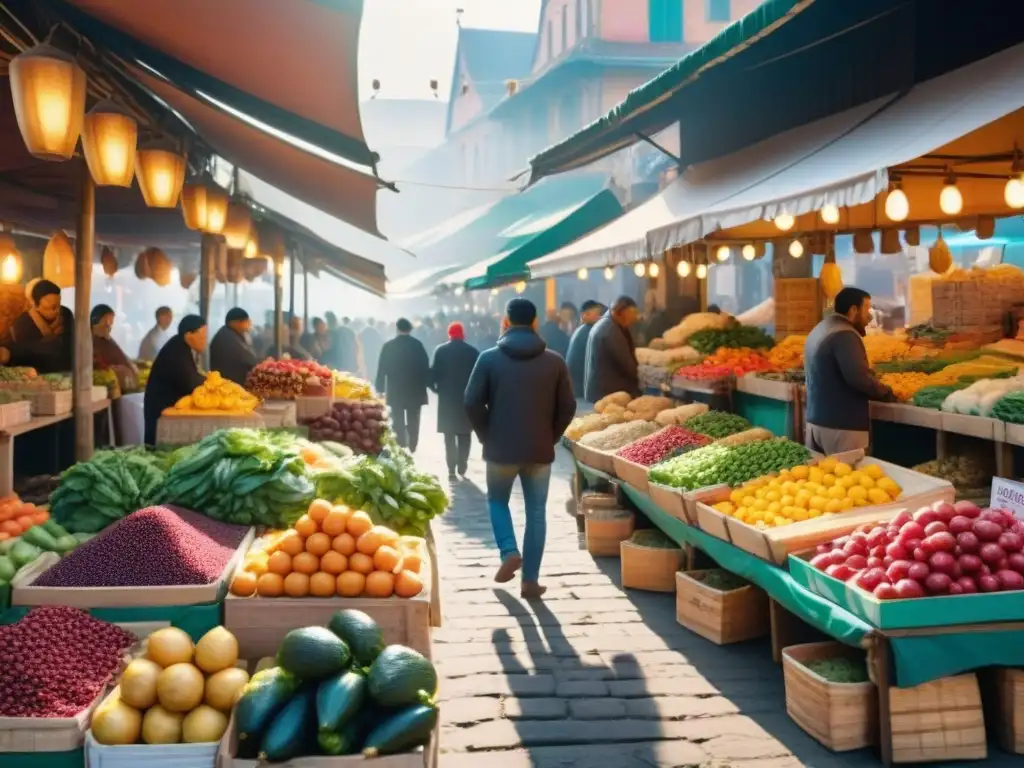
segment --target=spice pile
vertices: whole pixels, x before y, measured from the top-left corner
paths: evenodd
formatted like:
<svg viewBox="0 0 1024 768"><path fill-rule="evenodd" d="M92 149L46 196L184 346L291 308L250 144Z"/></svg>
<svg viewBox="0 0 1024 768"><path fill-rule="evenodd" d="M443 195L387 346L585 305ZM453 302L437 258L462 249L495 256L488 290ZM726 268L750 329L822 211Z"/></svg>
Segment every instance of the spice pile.
<svg viewBox="0 0 1024 768"><path fill-rule="evenodd" d="M82 611L66 607L47 606L34 609L16 623L0 627L0 717L73 718L94 702L119 667L124 651L136 643L135 637L119 627L93 618Z"/></svg>
<svg viewBox="0 0 1024 768"><path fill-rule="evenodd" d="M159 506L141 510L112 525L100 535L83 544L39 577L33 586L48 587L133 587L211 584L219 578L247 533L247 528L221 523L190 511Z"/></svg>
<svg viewBox="0 0 1024 768"><path fill-rule="evenodd" d="M751 425L747 420L738 415L719 411L710 411L698 415L684 422L683 426L691 431L706 435L713 439L720 439L750 429Z"/></svg>
<svg viewBox="0 0 1024 768"><path fill-rule="evenodd" d="M688 343L698 352L704 354L712 354L721 347L759 349L769 349L775 345L774 339L759 328L735 324L729 327L719 330L702 330L695 333L689 338Z"/></svg>
<svg viewBox="0 0 1024 768"><path fill-rule="evenodd" d="M736 446L712 444L661 463L652 468L649 477L652 482L686 490L693 490L720 484L736 486L757 477L805 463L810 459L810 452L803 446L784 438L751 442Z"/></svg>
<svg viewBox="0 0 1024 768"><path fill-rule="evenodd" d="M767 353L768 359L773 366L780 370L786 370L798 368L802 368L804 364L804 348L807 336L803 335L790 335L785 338Z"/></svg>
<svg viewBox="0 0 1024 768"><path fill-rule="evenodd" d="M763 355L749 348L732 348L722 347L699 364L679 368L674 375L689 380L710 381L753 373L770 371L774 369L773 364Z"/></svg>
<svg viewBox="0 0 1024 768"><path fill-rule="evenodd" d="M580 444L599 451L613 452L634 441L652 434L660 428L656 423L638 420L610 426L600 431L585 435L579 440Z"/></svg>
<svg viewBox="0 0 1024 768"><path fill-rule="evenodd" d="M653 435L633 442L618 451L618 456L631 462L645 466L651 466L671 454L678 454L704 446L710 442L710 438L677 426L668 426Z"/></svg>
<svg viewBox="0 0 1024 768"><path fill-rule="evenodd" d="M301 395L314 395L325 396L334 392L334 373L329 369L317 363L309 361L268 359L260 363L251 370L246 380L245 388L254 394L265 399L293 399Z"/></svg>

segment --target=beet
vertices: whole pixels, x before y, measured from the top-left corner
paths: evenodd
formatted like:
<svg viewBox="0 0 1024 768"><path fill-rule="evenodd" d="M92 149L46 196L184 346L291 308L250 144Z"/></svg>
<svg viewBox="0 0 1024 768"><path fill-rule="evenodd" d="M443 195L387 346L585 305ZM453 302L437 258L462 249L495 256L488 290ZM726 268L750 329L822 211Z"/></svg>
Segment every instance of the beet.
<svg viewBox="0 0 1024 768"><path fill-rule="evenodd" d="M980 540L973 532L969 531L957 535L957 545L961 553L976 553L980 547Z"/></svg>
<svg viewBox="0 0 1024 768"><path fill-rule="evenodd" d="M998 545L1007 553L1014 552L1020 552L1024 546L1024 539L1018 534L1011 532L1004 532L997 541Z"/></svg>
<svg viewBox="0 0 1024 768"><path fill-rule="evenodd" d="M34 586L49 587L125 587L207 585L218 580L247 533L248 528L219 522L187 510L164 505L140 510L114 523L99 535L75 549L37 579Z"/></svg>
<svg viewBox="0 0 1024 768"><path fill-rule="evenodd" d="M995 573L994 577L999 581L1002 590L1007 591L1024 589L1024 576L1015 571L1009 570L1000 570Z"/></svg>
<svg viewBox="0 0 1024 768"><path fill-rule="evenodd" d="M1005 554L998 544L992 543L986 543L981 546L979 554L981 559L986 563L992 565L999 563L1005 556Z"/></svg>
<svg viewBox="0 0 1024 768"><path fill-rule="evenodd" d="M946 573L931 573L925 581L925 587L929 593L939 595L948 593L952 580Z"/></svg>
<svg viewBox="0 0 1024 768"><path fill-rule="evenodd" d="M907 577L916 581L922 582L930 575L930 569L928 564L920 562L913 562L908 570Z"/></svg>
<svg viewBox="0 0 1024 768"><path fill-rule="evenodd" d="M960 515L956 515L950 522L948 527L949 531L955 535L958 535L965 532L971 531L973 522L970 518Z"/></svg>
<svg viewBox="0 0 1024 768"><path fill-rule="evenodd" d="M32 610L16 623L0 627L0 717L72 718L88 707L100 694L120 665L123 653L137 642L135 637L119 627L96 619L81 611L67 607L43 606Z"/></svg>

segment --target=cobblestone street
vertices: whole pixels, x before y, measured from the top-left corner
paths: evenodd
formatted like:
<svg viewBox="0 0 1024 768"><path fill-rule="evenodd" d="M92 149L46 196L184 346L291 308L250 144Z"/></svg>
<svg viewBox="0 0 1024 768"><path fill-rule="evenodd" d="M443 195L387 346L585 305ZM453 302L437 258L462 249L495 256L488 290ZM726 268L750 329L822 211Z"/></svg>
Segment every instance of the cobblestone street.
<svg viewBox="0 0 1024 768"><path fill-rule="evenodd" d="M491 580L498 563L486 509L482 462L475 444L469 481L456 484L454 507L443 520L440 533L444 626L434 632L434 651L442 678L442 768L475 768L488 763L506 768L545 768L721 766L772 768L879 765L868 750L841 757L828 752L795 726L784 712L782 670L772 662L768 639L720 649L679 626L675 621L674 596L620 589L618 559L593 559L586 551L573 519L565 512L571 467L568 454L559 448L549 502L547 549L540 579L550 588L544 601L530 605L518 598L518 579L505 586ZM436 472L444 472L443 451L427 416L419 459ZM522 496L518 486L512 500L517 523L522 526Z"/></svg>

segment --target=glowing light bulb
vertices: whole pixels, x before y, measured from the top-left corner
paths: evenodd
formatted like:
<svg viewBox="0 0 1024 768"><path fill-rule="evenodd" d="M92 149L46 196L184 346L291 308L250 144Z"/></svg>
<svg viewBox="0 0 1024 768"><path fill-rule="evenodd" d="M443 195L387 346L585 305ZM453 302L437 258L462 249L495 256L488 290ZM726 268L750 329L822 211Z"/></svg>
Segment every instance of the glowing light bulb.
<svg viewBox="0 0 1024 768"><path fill-rule="evenodd" d="M790 214L786 213L782 213L775 217L774 222L777 228L781 231L785 232L791 230L795 225L795 218Z"/></svg>
<svg viewBox="0 0 1024 768"><path fill-rule="evenodd" d="M719 262L723 262L727 260L730 255L730 251L729 247L724 245L717 248L716 253L716 257Z"/></svg>
<svg viewBox="0 0 1024 768"><path fill-rule="evenodd" d="M800 240L793 240L789 246L788 251L791 257L798 259L804 255L804 247Z"/></svg>
<svg viewBox="0 0 1024 768"><path fill-rule="evenodd" d="M454 295L459 296L463 295L464 291L464 287L462 286L457 286L454 290Z"/></svg>
<svg viewBox="0 0 1024 768"><path fill-rule="evenodd" d="M490 292L491 296L496 296L499 294L499 290L496 288L492 288Z"/></svg>
<svg viewBox="0 0 1024 768"><path fill-rule="evenodd" d="M577 272L577 276L579 280L587 280L588 276L588 269L585 267L581 267Z"/></svg>
<svg viewBox="0 0 1024 768"><path fill-rule="evenodd" d="M660 272L660 266L656 263L651 263L649 266L648 273L651 278L657 278Z"/></svg>
<svg viewBox="0 0 1024 768"><path fill-rule="evenodd" d="M1004 198L1007 206L1013 209L1019 209L1024 208L1024 177L1015 177L1007 180L1004 190Z"/></svg>
<svg viewBox="0 0 1024 768"><path fill-rule="evenodd" d="M644 263L637 263L634 267L634 274L638 277L644 277L646 270Z"/></svg>
<svg viewBox="0 0 1024 768"><path fill-rule="evenodd" d="M8 284L19 283L22 273L22 267L20 259L13 253L8 253L0 262L0 282Z"/></svg>
<svg viewBox="0 0 1024 768"><path fill-rule="evenodd" d="M682 278L686 278L690 274L691 270L691 266L689 262L685 261L680 261L677 266L677 274Z"/></svg>
<svg viewBox="0 0 1024 768"><path fill-rule="evenodd" d="M833 204L825 204L820 211L820 215L823 222L827 224L835 224L839 222L840 215L838 207Z"/></svg>
<svg viewBox="0 0 1024 768"><path fill-rule="evenodd" d="M962 211L963 205L963 198L961 193L955 183L948 183L943 188L940 194L939 203L940 208L944 214L951 216L957 215Z"/></svg>
<svg viewBox="0 0 1024 768"><path fill-rule="evenodd" d="M607 281L611 281L614 277L614 269L609 266L604 269L604 276Z"/></svg>
<svg viewBox="0 0 1024 768"><path fill-rule="evenodd" d="M525 292L526 288L526 283L523 281L521 281L515 285L515 291L517 294L521 294Z"/></svg>
<svg viewBox="0 0 1024 768"><path fill-rule="evenodd" d="M701 264L696 267L696 276L699 280L703 280L707 277L708 269L707 265Z"/></svg>
<svg viewBox="0 0 1024 768"><path fill-rule="evenodd" d="M750 261L754 260L756 256L756 247L752 244L745 244L742 249L742 256L745 260Z"/></svg>
<svg viewBox="0 0 1024 768"><path fill-rule="evenodd" d="M886 198L884 206L886 216L891 220L896 222L905 220L909 215L909 201L905 193L902 189L896 188L890 191Z"/></svg>

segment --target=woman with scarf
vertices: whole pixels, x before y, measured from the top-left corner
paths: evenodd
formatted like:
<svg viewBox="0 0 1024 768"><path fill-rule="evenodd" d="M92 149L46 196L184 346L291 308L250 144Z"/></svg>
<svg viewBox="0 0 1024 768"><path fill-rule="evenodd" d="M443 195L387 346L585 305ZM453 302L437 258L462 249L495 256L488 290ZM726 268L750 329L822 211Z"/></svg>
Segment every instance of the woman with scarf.
<svg viewBox="0 0 1024 768"><path fill-rule="evenodd" d="M145 445L156 445L157 423L163 411L172 406L181 398L189 394L204 382L206 376L200 371L199 357L207 346L207 325L204 319L197 315L186 315L179 324L178 333L161 348L151 370L144 397Z"/></svg>
<svg viewBox="0 0 1024 768"><path fill-rule="evenodd" d="M93 335L93 360L94 370L113 370L122 392L132 391L135 387L138 373L137 368L111 336L115 315L114 309L105 304L100 304L94 307L90 315L90 323Z"/></svg>
<svg viewBox="0 0 1024 768"><path fill-rule="evenodd" d="M32 288L30 294L32 307L17 318L0 350L0 363L34 368L40 373L68 372L72 369L74 316L69 309L61 305L60 288L49 280L40 280Z"/></svg>

